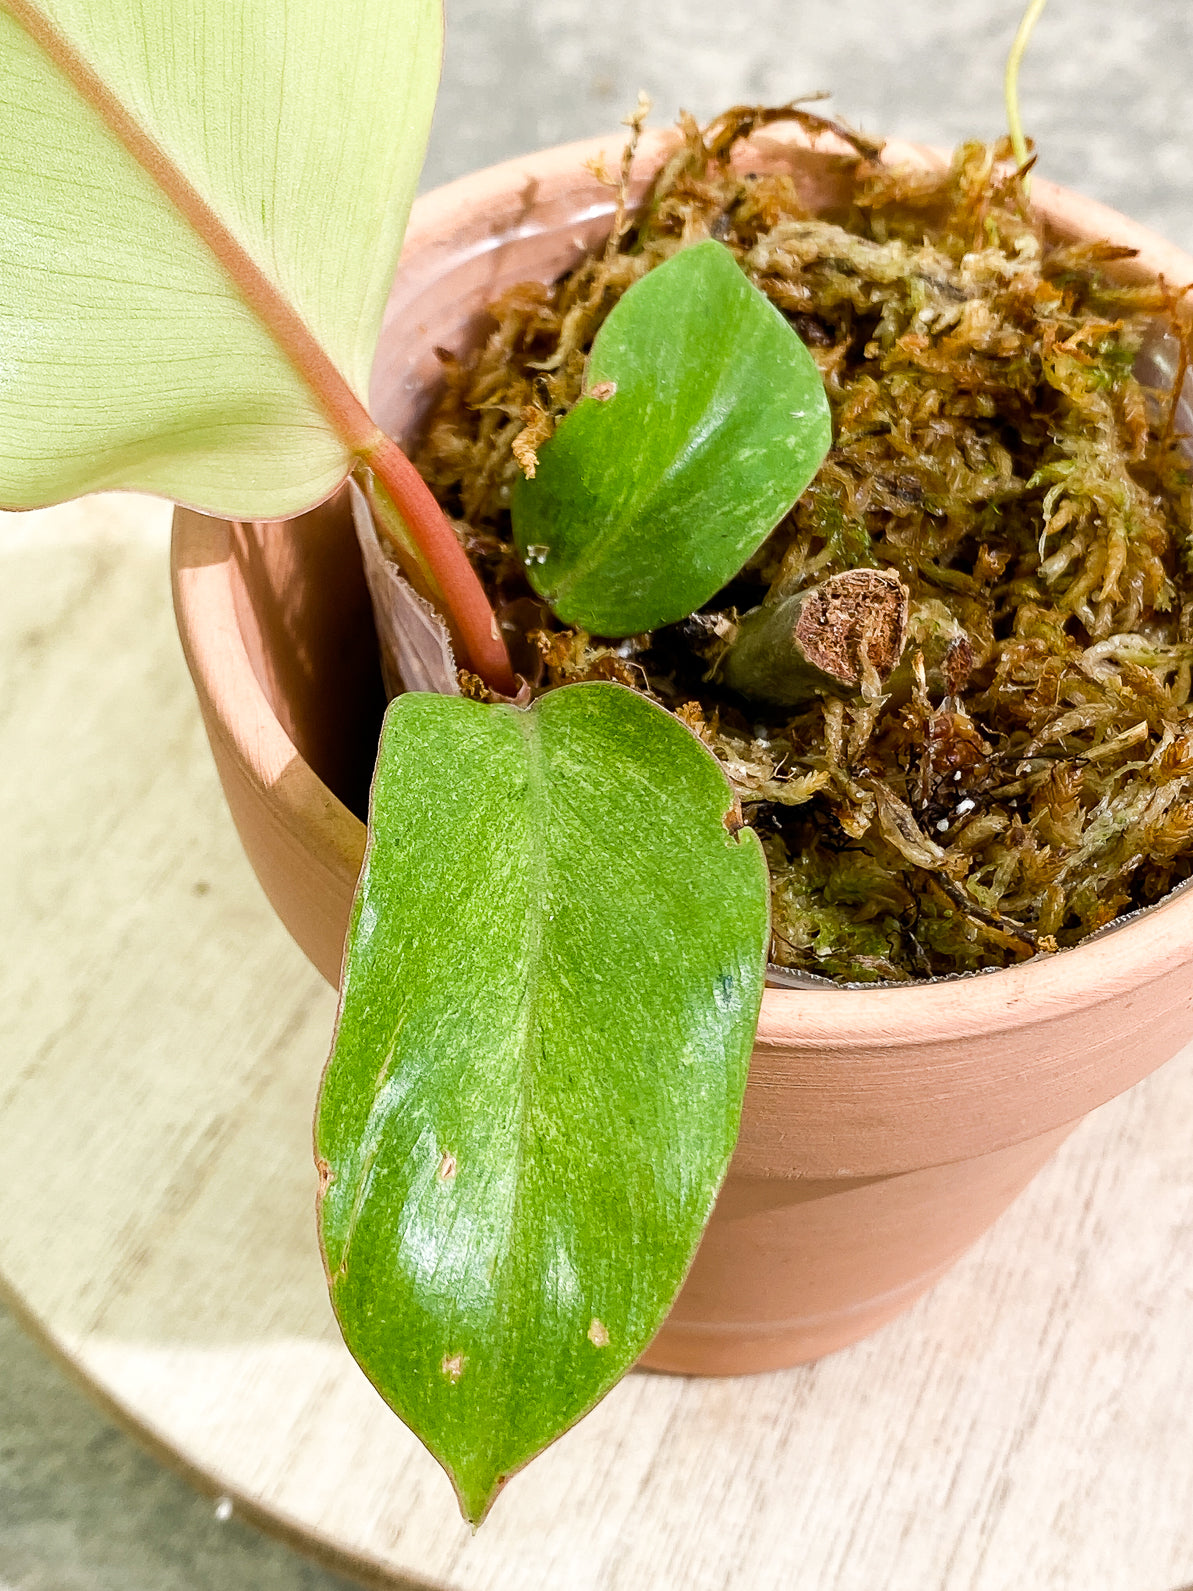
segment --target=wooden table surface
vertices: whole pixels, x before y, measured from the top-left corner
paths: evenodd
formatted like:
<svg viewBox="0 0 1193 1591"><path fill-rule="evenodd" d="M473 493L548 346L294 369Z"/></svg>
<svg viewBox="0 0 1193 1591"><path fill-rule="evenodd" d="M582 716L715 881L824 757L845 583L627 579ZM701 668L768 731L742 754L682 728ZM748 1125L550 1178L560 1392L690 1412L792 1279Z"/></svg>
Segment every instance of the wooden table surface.
<svg viewBox="0 0 1193 1591"><path fill-rule="evenodd" d="M170 619L166 558L168 509L148 500L111 496L29 516L0 516L0 835L0 1126L4 1171L0 1277L26 1322L128 1425L213 1494L341 1567L402 1585L476 1591L1102 1591L1175 1591L1193 1580L1193 1051L1088 1121L992 1233L913 1311L869 1341L810 1368L715 1383L633 1374L588 1420L509 1486L477 1538L460 1523L446 1479L368 1387L340 1343L328 1309L314 1237L309 1117L333 1017L333 997L273 920L239 850L216 783Z"/></svg>

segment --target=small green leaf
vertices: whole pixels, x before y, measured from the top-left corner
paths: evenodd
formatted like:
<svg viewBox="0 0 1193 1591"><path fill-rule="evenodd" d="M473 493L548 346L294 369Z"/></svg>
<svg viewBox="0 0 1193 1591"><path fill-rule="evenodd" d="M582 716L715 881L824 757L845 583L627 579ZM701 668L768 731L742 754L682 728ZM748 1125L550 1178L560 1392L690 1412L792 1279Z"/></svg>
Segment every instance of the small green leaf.
<svg viewBox="0 0 1193 1591"><path fill-rule="evenodd" d="M387 714L374 786L368 854L353 912L337 1032L319 1103L315 1137L322 1178L321 1233L332 1298L347 1344L377 1388L449 1471L466 1517L479 1522L503 1481L591 1407L635 1361L660 1324L687 1269L732 1152L764 978L769 893L757 837L727 819L732 797L715 761L675 718L618 685L581 683L549 694L528 710L420 694L398 697Z"/></svg>
<svg viewBox="0 0 1193 1591"><path fill-rule="evenodd" d="M637 282L612 310L593 343L586 378L586 393L539 451L536 475L518 481L512 499L514 533L531 581L564 621L605 636L635 635L681 619L698 609L735 575L808 485L831 444L830 417L821 377L807 349L779 311L750 283L725 245L710 240L681 251Z"/></svg>

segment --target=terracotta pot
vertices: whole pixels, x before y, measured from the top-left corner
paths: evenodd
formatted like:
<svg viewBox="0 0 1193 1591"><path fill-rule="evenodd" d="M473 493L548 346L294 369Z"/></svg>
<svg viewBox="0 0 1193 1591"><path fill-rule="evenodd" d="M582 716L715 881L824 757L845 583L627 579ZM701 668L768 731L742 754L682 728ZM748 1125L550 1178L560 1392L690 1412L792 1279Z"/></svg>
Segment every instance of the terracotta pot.
<svg viewBox="0 0 1193 1591"><path fill-rule="evenodd" d="M880 990L767 990L735 1161L689 1279L645 1362L657 1368L718 1374L766 1369L809 1360L861 1337L909 1305L995 1220L1080 1118L1170 1057L1193 1032L1193 893L1183 893L1120 930L1065 953L968 980ZM343 504L333 502L285 527L229 524L178 511L173 556L178 623L227 799L252 864L282 920L322 974L336 982L349 906L363 851L367 780L383 703L367 596ZM413 436L437 379L436 344L459 350L479 334L485 303L516 279L553 279L609 228L613 196L586 171L584 161L619 147L612 138L511 161L426 195L416 205L374 372L373 413L396 437ZM1193 260L1120 216L1037 180L1033 197L1063 234L1104 236L1140 250L1131 273L1193 281ZM768 141L748 162L786 161L812 189L828 194L841 179L824 153ZM666 139L647 140L635 171L640 186L660 160ZM938 164L939 154L899 146L893 155Z"/></svg>

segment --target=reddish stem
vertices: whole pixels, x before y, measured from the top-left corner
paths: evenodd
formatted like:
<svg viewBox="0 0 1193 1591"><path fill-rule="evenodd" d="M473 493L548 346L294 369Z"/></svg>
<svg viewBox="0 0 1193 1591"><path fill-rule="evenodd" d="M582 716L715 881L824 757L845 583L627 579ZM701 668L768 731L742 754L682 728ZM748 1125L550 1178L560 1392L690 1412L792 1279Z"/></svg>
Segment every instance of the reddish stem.
<svg viewBox="0 0 1193 1591"><path fill-rule="evenodd" d="M465 663L492 689L506 695L514 695L517 688L505 644L482 584L435 498L405 454L392 439L377 431L374 443L357 449L362 459L385 486L423 559L467 654Z"/></svg>

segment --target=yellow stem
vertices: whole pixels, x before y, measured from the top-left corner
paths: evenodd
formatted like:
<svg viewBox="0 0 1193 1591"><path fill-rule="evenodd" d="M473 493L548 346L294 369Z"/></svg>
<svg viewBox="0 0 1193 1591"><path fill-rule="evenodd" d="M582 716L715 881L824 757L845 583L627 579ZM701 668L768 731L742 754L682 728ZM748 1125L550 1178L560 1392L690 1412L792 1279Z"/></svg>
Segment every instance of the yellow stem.
<svg viewBox="0 0 1193 1591"><path fill-rule="evenodd" d="M1004 77L1004 93L1012 151L1018 167L1022 167L1028 159L1029 154L1020 116L1018 89L1019 68L1033 29L1046 4L1046 0L1029 0L1020 22L1007 59ZM1025 198L1030 196L1030 178L1024 175L1023 186Z"/></svg>

